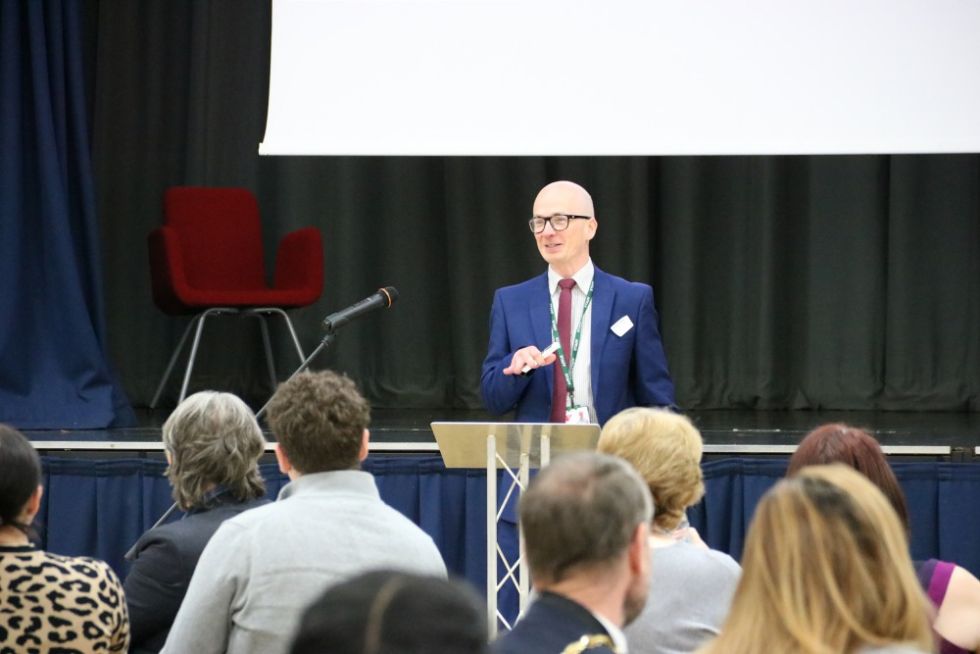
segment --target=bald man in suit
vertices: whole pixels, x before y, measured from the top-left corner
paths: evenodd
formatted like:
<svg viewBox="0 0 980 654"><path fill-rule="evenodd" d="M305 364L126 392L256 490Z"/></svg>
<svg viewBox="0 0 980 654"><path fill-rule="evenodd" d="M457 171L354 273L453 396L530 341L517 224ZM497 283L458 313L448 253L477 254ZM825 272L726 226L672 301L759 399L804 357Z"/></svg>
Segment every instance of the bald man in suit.
<svg viewBox="0 0 980 654"><path fill-rule="evenodd" d="M517 422L603 422L623 409L634 406L674 407L674 392L659 331L652 287L608 274L593 265L588 248L598 229L592 198L582 186L569 181L555 181L547 185L537 194L529 224L539 251L549 270L526 282L497 290L492 304L488 353L482 367L481 388L485 405L491 413L501 414L514 410ZM555 340L563 343L559 353L541 354ZM562 310L562 293L571 309ZM564 314L567 326L563 332L559 324Z"/></svg>

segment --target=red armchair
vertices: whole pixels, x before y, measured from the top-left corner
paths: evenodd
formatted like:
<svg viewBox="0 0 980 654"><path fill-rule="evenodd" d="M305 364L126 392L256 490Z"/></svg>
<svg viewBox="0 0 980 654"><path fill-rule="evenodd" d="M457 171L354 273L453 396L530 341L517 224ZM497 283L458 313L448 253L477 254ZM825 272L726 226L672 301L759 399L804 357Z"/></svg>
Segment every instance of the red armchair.
<svg viewBox="0 0 980 654"><path fill-rule="evenodd" d="M267 284L258 205L253 193L244 188L171 187L164 194L164 225L151 232L148 240L153 297L157 306L169 315L195 315L184 332L150 404L155 407L192 329L196 328L179 398L183 400L186 395L205 321L210 315L235 314L259 318L271 383L275 386L276 376L266 320L266 315L280 315L285 321L301 362L305 357L286 310L309 306L319 299L323 286L323 255L320 231L310 226L287 234L277 248L273 286Z"/></svg>

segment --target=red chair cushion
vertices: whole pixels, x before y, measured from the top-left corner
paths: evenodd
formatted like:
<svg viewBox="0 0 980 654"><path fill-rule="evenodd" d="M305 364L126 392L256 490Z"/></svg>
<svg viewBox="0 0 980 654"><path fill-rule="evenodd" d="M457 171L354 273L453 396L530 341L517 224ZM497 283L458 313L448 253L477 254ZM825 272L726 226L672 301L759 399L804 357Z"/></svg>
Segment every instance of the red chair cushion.
<svg viewBox="0 0 980 654"><path fill-rule="evenodd" d="M272 288L267 283L257 201L250 191L238 188L174 187L167 190L164 197L165 225L151 233L149 240L151 272L154 300L164 312L176 314L194 312L214 306L247 307L264 306L286 308L306 306L316 301L322 293L322 245L319 230L307 228L288 234L280 244L276 264L276 283Z"/></svg>

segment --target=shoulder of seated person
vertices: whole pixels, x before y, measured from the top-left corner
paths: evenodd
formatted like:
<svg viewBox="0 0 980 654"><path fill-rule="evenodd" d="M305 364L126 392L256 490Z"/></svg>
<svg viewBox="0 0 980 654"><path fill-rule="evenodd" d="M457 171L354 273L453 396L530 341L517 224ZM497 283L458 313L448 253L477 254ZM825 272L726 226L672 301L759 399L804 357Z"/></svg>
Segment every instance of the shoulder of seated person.
<svg viewBox="0 0 980 654"><path fill-rule="evenodd" d="M969 571L957 565L950 578L949 584L933 625L937 632L947 640L967 650L980 650L980 581Z"/></svg>
<svg viewBox="0 0 980 654"><path fill-rule="evenodd" d="M707 561L709 565L714 565L723 569L732 571L738 574L742 571L738 562L728 554L720 550L712 549L708 547L690 543L678 542L676 546L670 547L677 547L682 551ZM652 556L656 557L659 550L655 549Z"/></svg>
<svg viewBox="0 0 980 654"><path fill-rule="evenodd" d="M969 571L962 567L957 565L952 574L947 592L947 598L950 592L961 594L980 600L980 580Z"/></svg>
<svg viewBox="0 0 980 654"><path fill-rule="evenodd" d="M961 611L967 616L972 616L976 619L972 622L977 625L980 631L980 581L969 571L957 565L951 576L943 602L940 608L940 614L944 613L946 609Z"/></svg>

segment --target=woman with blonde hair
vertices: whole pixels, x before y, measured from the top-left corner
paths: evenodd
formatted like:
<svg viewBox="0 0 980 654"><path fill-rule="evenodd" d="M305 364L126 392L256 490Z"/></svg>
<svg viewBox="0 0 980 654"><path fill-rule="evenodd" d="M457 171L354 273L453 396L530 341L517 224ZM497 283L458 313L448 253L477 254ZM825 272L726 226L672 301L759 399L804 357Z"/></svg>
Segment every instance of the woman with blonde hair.
<svg viewBox="0 0 980 654"><path fill-rule="evenodd" d="M204 547L223 521L251 508L264 504L265 486L257 466L265 446L265 439L251 409L234 394L205 391L188 396L174 411L162 427L162 439L169 465L166 472L175 502L186 514L183 519L153 528L143 534L127 557L134 561L124 584L129 608L134 652L157 652L162 648Z"/></svg>
<svg viewBox="0 0 980 654"><path fill-rule="evenodd" d="M800 651L805 654L909 654L934 651L929 622L930 607L917 582L908 553L905 532L889 502L877 487L851 468L836 464L804 468L793 478L780 481L764 495L757 508L749 530L742 559L743 573L721 635L700 652L704 654L739 654Z"/></svg>
<svg viewBox="0 0 980 654"><path fill-rule="evenodd" d="M717 634L728 610L740 572L739 565L725 553L708 549L694 529L687 526L686 509L699 501L705 492L700 464L703 447L700 433L686 417L662 409L630 408L616 415L604 425L597 450L624 458L639 472L651 491L656 509L651 528L651 590L644 611L625 631L631 654L666 654L692 651Z"/></svg>
<svg viewBox="0 0 980 654"><path fill-rule="evenodd" d="M841 423L829 423L816 428L805 437L790 460L786 476L791 477L806 466L818 464L841 463L859 471L881 490L894 508L907 532L910 526L906 498L877 440L866 430ZM934 559L915 562L919 583L936 609L933 629L939 637L939 654L966 654L980 650L980 581L969 571L951 562Z"/></svg>

